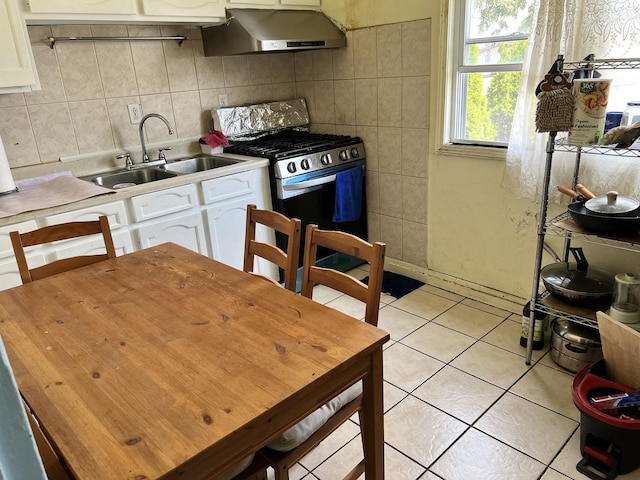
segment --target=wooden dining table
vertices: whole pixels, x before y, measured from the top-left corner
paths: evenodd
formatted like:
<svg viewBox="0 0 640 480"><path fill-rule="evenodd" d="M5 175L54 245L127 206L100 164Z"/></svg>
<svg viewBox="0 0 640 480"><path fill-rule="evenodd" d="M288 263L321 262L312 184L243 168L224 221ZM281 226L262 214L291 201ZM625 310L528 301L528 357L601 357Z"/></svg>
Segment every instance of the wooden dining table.
<svg viewBox="0 0 640 480"><path fill-rule="evenodd" d="M51 445L70 474L78 480L204 479L223 472L260 448L354 382L364 380L362 428L367 479L383 479L382 345L390 338L387 332L265 281L169 242L0 292L0 334L6 346L20 392Z"/></svg>

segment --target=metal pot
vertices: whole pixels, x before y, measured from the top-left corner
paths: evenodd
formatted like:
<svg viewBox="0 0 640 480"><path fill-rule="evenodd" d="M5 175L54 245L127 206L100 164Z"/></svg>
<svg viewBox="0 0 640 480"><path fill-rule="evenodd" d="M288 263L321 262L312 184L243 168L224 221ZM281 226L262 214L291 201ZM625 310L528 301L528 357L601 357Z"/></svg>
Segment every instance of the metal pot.
<svg viewBox="0 0 640 480"><path fill-rule="evenodd" d="M569 321L566 319L556 318L552 323L551 328L552 332L550 357L558 365L572 372L577 372L586 364L599 360L602 356L602 350L600 338L597 330L582 326Z"/></svg>
<svg viewBox="0 0 640 480"><path fill-rule="evenodd" d="M614 274L597 268L590 268L581 248L569 248L576 260L577 263L559 262L542 267L540 274L546 289L550 294L559 299L566 302L583 306L594 307L600 306L605 307L610 304L614 288Z"/></svg>

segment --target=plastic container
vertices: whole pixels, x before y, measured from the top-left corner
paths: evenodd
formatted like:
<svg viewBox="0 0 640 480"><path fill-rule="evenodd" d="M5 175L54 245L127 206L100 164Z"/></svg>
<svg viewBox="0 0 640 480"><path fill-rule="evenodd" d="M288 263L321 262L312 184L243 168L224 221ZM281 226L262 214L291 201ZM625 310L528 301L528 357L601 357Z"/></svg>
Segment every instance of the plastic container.
<svg viewBox="0 0 640 480"><path fill-rule="evenodd" d="M546 314L536 311L535 314L535 320L533 342L533 349L538 350L542 349L544 345L544 339L546 323L548 318ZM522 325L520 341L521 346L526 347L529 333L530 311L530 302L527 302L523 309L522 320Z"/></svg>
<svg viewBox="0 0 640 480"><path fill-rule="evenodd" d="M640 121L640 101L627 102L627 106L623 113L620 126L628 126Z"/></svg>
<svg viewBox="0 0 640 480"><path fill-rule="evenodd" d="M574 403L581 413L580 432L580 447L583 457L576 467L581 473L593 479L604 479L611 480L619 474L626 474L640 467L640 420L621 418L606 414L600 411L590 402L590 398L605 395L624 393L632 394L635 389L606 379L605 360L600 360L592 364L586 365L575 375L572 385L572 395Z"/></svg>

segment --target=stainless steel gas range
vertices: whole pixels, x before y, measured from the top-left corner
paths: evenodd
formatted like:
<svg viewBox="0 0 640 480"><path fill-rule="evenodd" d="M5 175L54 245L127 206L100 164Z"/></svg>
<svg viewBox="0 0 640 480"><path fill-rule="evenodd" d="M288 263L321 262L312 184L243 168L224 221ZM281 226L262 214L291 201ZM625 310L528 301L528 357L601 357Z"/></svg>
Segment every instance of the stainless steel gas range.
<svg viewBox="0 0 640 480"><path fill-rule="evenodd" d="M283 108L281 103L256 105L257 110L269 117L269 123L263 117L258 123L263 126L276 124L282 128L256 130L244 135L233 135L234 127L225 130L222 122L222 132L230 137L230 146L224 148L225 153L270 159L269 169L273 209L289 217L297 217L303 221L303 246L306 224L318 224L319 228L346 231L367 240L367 227L365 174L366 154L364 144L360 138L341 135L311 133L299 127L308 125L308 115L303 99L291 101L294 109L293 120L289 120L291 111L286 104ZM345 271L361 263L359 260L324 249L318 251L318 262ZM343 188L340 177L343 173L358 182L357 188L349 190L350 197L338 191ZM237 121L247 122L246 116L254 119L261 116L249 107L238 107L249 111L229 113ZM277 236L276 240L279 247L286 248L286 238ZM299 265L301 266L304 248L302 246ZM342 207L351 213L343 216ZM221 112L224 120L226 112Z"/></svg>

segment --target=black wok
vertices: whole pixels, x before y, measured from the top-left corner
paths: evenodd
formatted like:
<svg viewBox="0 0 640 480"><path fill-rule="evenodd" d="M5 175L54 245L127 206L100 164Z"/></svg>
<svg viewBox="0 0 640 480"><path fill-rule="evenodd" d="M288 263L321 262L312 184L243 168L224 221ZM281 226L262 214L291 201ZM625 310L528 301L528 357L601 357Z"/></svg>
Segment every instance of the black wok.
<svg viewBox="0 0 640 480"><path fill-rule="evenodd" d="M563 301L587 307L607 307L611 302L612 294L614 289L615 277L612 273L589 266L581 248L569 248L576 259L576 263L566 262L559 262L548 265L542 268L540 274L546 289L553 296Z"/></svg>
<svg viewBox="0 0 640 480"><path fill-rule="evenodd" d="M591 232L611 236L635 236L640 230L640 216L639 212L635 211L629 214L605 215L592 212L586 208L583 201L572 202L568 206L568 210L571 216L576 223Z"/></svg>

